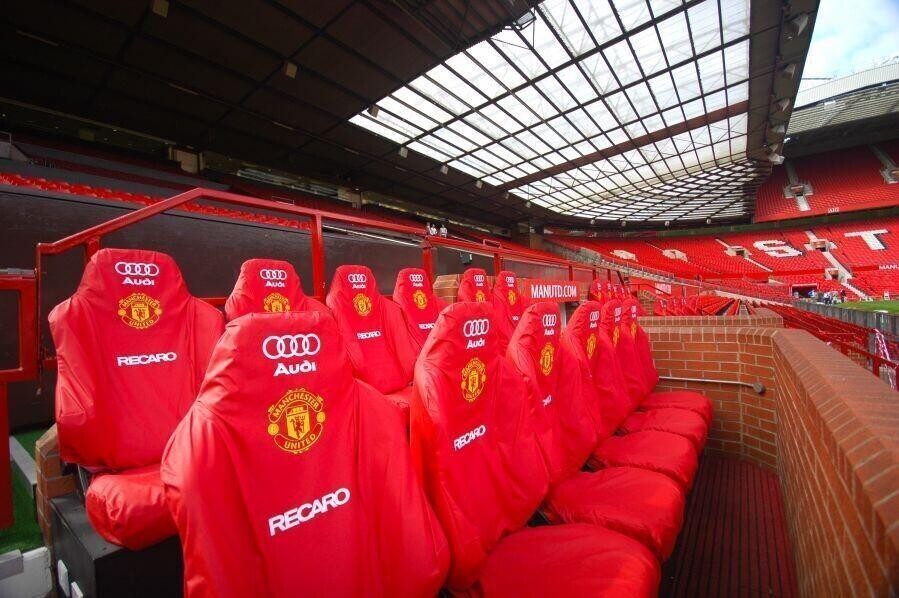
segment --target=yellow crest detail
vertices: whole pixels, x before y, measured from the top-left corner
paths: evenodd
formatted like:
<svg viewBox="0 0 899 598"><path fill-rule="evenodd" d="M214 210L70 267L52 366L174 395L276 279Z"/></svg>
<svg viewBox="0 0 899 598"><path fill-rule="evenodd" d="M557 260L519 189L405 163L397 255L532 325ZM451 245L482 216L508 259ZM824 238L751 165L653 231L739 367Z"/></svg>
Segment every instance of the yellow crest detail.
<svg viewBox="0 0 899 598"><path fill-rule="evenodd" d="M358 293L353 299L353 305L357 313L361 316L366 316L371 312L372 306L371 299L363 293Z"/></svg>
<svg viewBox="0 0 899 598"><path fill-rule="evenodd" d="M124 323L136 329L142 330L150 327L158 321L162 313L161 306L159 301L142 292L134 293L123 299L119 300L117 313L121 318Z"/></svg>
<svg viewBox="0 0 899 598"><path fill-rule="evenodd" d="M475 298L476 302L485 302L486 300L486 296L484 292L480 290L478 290L477 292L476 290Z"/></svg>
<svg viewBox="0 0 899 598"><path fill-rule="evenodd" d="M462 380L461 385L463 396L467 402L473 402L480 396L484 389L487 377L485 364L479 358L473 357L462 370L461 375Z"/></svg>
<svg viewBox="0 0 899 598"><path fill-rule="evenodd" d="M612 339L611 339L614 345L617 346L619 340L620 334L620 328L616 326L613 331L612 335Z"/></svg>
<svg viewBox="0 0 899 598"><path fill-rule="evenodd" d="M540 355L540 360L539 360L541 371L545 376L550 374L553 368L554 354L554 347L551 343L547 342L542 349Z"/></svg>
<svg viewBox="0 0 899 598"><path fill-rule="evenodd" d="M586 350L588 358L592 358L595 352L597 343L597 338L595 333L591 333L587 340L586 346Z"/></svg>
<svg viewBox="0 0 899 598"><path fill-rule="evenodd" d="M263 307L266 312L270 312L277 313L290 311L290 304L288 299L279 293L273 292L266 296L263 301Z"/></svg>
<svg viewBox="0 0 899 598"><path fill-rule="evenodd" d="M285 395L268 409L268 422L267 432L273 439L277 447L292 454L299 454L309 450L312 446L321 436L326 416L323 407L323 398L301 388L287 391Z"/></svg>
<svg viewBox="0 0 899 598"><path fill-rule="evenodd" d="M426 309L428 302L427 297L423 291L419 289L415 291L412 295L413 301L417 307L421 310Z"/></svg>
<svg viewBox="0 0 899 598"><path fill-rule="evenodd" d="M636 338L637 326L637 322L632 322L630 330L632 337Z"/></svg>
<svg viewBox="0 0 899 598"><path fill-rule="evenodd" d="M508 301L510 305L515 305L517 302L517 293L513 290L509 290L507 295Z"/></svg>

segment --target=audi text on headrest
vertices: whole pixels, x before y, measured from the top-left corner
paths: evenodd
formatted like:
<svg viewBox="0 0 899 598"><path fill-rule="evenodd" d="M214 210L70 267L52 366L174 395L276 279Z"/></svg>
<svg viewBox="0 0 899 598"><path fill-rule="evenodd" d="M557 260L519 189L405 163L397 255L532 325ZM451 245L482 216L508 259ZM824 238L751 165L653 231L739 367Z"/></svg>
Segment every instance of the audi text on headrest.
<svg viewBox="0 0 899 598"><path fill-rule="evenodd" d="M270 360L310 357L317 355L321 347L321 340L317 334L312 333L308 334L301 334L277 336L267 336L262 343L262 352ZM273 376L314 372L317 368L315 362L305 359L300 362L290 363L278 362Z"/></svg>
<svg viewBox="0 0 899 598"><path fill-rule="evenodd" d="M542 317L542 324L544 328L544 336L551 336L555 335L555 327L557 323L558 319L558 315L550 313L551 314L544 314Z"/></svg>
<svg viewBox="0 0 899 598"><path fill-rule="evenodd" d="M286 286L285 281L287 278L287 271L283 269L261 269L259 272L260 278L265 281L265 287L269 287L282 288Z"/></svg>
<svg viewBox="0 0 899 598"><path fill-rule="evenodd" d="M589 313L589 329L593 329L597 328L598 322L600 318L600 313L597 309Z"/></svg>
<svg viewBox="0 0 899 598"><path fill-rule="evenodd" d="M352 289L365 289L367 286L367 275L364 273L351 273L347 275L347 279L350 284Z"/></svg>
<svg viewBox="0 0 899 598"><path fill-rule="evenodd" d="M424 275L420 273L413 273L409 275L409 280L413 287L423 287L424 279Z"/></svg>
<svg viewBox="0 0 899 598"><path fill-rule="evenodd" d="M314 500L310 503L306 503L269 518L268 523L271 537L278 532L284 532L294 527L310 520L320 514L325 513L330 509L339 507L350 501L350 490L344 487Z"/></svg>
<svg viewBox="0 0 899 598"><path fill-rule="evenodd" d="M117 356L117 363L118 367L127 366L148 365L149 364L164 362L174 362L177 358L176 352L166 352L164 353L148 354L125 356Z"/></svg>
<svg viewBox="0 0 899 598"><path fill-rule="evenodd" d="M122 282L123 285L142 286L155 286L154 278L160 273L160 269L158 265L151 263L139 263L118 261L114 266L115 272L125 277Z"/></svg>
<svg viewBox="0 0 899 598"><path fill-rule="evenodd" d="M484 286L486 279L485 275L481 274L474 274L473 276L473 280L477 287L478 286Z"/></svg>
<svg viewBox="0 0 899 598"><path fill-rule="evenodd" d="M468 320L463 324L463 334L468 340L466 347L468 349L483 347L486 343L485 337L490 329L490 321L485 318Z"/></svg>

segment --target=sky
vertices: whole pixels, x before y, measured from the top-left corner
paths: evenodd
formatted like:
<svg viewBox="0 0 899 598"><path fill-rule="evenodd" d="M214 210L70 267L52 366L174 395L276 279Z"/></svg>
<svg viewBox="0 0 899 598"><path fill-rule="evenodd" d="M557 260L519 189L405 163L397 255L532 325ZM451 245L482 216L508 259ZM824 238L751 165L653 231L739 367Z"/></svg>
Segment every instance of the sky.
<svg viewBox="0 0 899 598"><path fill-rule="evenodd" d="M821 0L810 48L805 65L801 89L825 82L811 79L817 77L839 77L871 67L883 59L899 56L899 0Z"/></svg>

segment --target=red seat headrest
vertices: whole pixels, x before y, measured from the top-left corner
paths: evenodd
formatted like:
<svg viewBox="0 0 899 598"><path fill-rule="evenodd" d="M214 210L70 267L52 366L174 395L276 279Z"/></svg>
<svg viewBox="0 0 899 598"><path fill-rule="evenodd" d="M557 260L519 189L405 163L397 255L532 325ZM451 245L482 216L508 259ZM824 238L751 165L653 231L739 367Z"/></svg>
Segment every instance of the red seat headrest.
<svg viewBox="0 0 899 598"><path fill-rule="evenodd" d="M419 268L404 268L398 272L393 294L393 299L403 310L411 333L422 346L434 327L439 314L446 304L434 294L431 283L423 269Z"/></svg>
<svg viewBox="0 0 899 598"><path fill-rule="evenodd" d="M523 379L500 352L492 308L484 303L460 302L447 307L441 314L416 364L410 431L413 454L419 464L428 495L447 534L452 555L449 588L466 589L473 581L492 547L503 535L524 525L542 500L547 487L547 473L533 429Z"/></svg>
<svg viewBox="0 0 899 598"><path fill-rule="evenodd" d="M513 272L504 270L498 273L495 279L494 286L494 306L501 309L498 315L505 313L505 316L511 321L513 328L519 321L527 306L527 302L525 297L520 292L517 285L517 275Z"/></svg>
<svg viewBox="0 0 899 598"><path fill-rule="evenodd" d="M621 321L622 313L621 302L617 299L611 299L601 306L601 324L604 330L612 341L614 345L617 345L620 333L619 329Z"/></svg>
<svg viewBox="0 0 899 598"><path fill-rule="evenodd" d="M484 269L478 268L469 268L462 273L457 295L457 301L476 302L486 302L492 304L493 298L488 277Z"/></svg>
<svg viewBox="0 0 899 598"><path fill-rule="evenodd" d="M305 295L299 277L291 263L285 261L270 259L251 259L243 262L235 285L225 304L225 312L229 321L251 312L271 312L321 310L325 309L323 305Z"/></svg>
<svg viewBox="0 0 899 598"><path fill-rule="evenodd" d="M91 256L75 294L52 310L48 318L58 357L58 377L56 389L56 416L62 458L92 468L124 469L157 463L172 430L193 401L213 347L223 328L223 316L214 307L191 296L173 259L164 253L143 250L103 249Z"/></svg>
<svg viewBox="0 0 899 598"><path fill-rule="evenodd" d="M510 341L507 354L525 381L531 406L536 418L536 433L550 473L552 483L574 474L582 467L596 444L596 429L600 416L595 395L585 396L585 386L593 382L585 376L588 370L580 368L568 342L563 344L558 304L551 302L540 302L527 307Z"/></svg>
<svg viewBox="0 0 899 598"><path fill-rule="evenodd" d="M231 322L215 350L197 401L174 433L162 463L162 478L183 545L186 588L202 595L291 595L301 588L310 595L433 595L441 586L448 565L444 538L416 477L401 415L381 394L355 379L335 320L322 312L252 313ZM297 558L313 546L315 558Z"/></svg>

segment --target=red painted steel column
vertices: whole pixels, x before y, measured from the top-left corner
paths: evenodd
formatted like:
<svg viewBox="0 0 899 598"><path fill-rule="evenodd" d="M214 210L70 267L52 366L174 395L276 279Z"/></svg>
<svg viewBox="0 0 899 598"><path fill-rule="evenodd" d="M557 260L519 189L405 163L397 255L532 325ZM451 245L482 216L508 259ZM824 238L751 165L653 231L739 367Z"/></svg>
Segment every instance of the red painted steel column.
<svg viewBox="0 0 899 598"><path fill-rule="evenodd" d="M423 254L422 259L422 267L431 283L432 285L434 281L434 266L433 262L434 258L433 254L434 252L434 248L425 242L422 247Z"/></svg>
<svg viewBox="0 0 899 598"><path fill-rule="evenodd" d="M84 246L85 252L85 265L89 262L92 256L98 252L100 248L100 237L94 237L87 241Z"/></svg>
<svg viewBox="0 0 899 598"><path fill-rule="evenodd" d="M6 529L13 524L12 484L9 445L8 388L6 383L0 383L0 436L2 440L0 444L0 529Z"/></svg>
<svg viewBox="0 0 899 598"><path fill-rule="evenodd" d="M499 275L503 268L503 261L502 257L500 253L494 253L494 275Z"/></svg>
<svg viewBox="0 0 899 598"><path fill-rule="evenodd" d="M312 261L314 296L320 300L323 300L325 296L325 260L322 225L322 217L317 214L313 216L313 225L311 238L312 248L311 246Z"/></svg>

